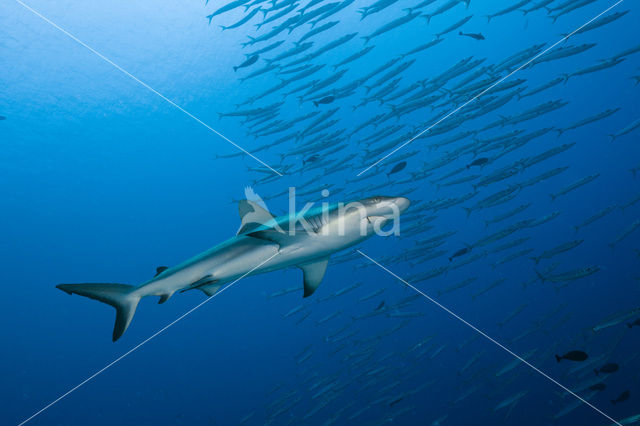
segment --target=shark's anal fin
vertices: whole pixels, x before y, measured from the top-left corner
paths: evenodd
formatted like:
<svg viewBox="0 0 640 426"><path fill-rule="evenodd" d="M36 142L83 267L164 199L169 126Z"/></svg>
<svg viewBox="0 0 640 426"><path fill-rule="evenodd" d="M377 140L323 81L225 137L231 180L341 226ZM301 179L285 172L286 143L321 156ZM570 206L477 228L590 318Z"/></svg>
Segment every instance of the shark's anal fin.
<svg viewBox="0 0 640 426"><path fill-rule="evenodd" d="M312 295L322 282L329 261L329 257L323 259L297 266L303 271L304 279L304 292L303 297L308 297Z"/></svg>

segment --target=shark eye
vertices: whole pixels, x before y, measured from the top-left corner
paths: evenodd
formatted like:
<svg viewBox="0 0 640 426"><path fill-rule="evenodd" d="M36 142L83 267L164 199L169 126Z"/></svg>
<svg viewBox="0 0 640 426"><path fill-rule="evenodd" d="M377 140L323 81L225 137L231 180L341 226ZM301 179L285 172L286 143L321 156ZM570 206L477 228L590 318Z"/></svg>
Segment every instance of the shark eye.
<svg viewBox="0 0 640 426"><path fill-rule="evenodd" d="M375 197L372 199L372 203L377 204L381 202L381 198L379 197Z"/></svg>

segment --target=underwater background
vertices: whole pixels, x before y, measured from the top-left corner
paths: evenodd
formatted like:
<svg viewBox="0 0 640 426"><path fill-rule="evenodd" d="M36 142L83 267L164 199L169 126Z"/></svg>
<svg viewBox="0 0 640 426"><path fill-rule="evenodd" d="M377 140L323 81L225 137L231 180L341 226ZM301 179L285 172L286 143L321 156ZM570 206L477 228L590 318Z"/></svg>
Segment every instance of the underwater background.
<svg viewBox="0 0 640 426"><path fill-rule="evenodd" d="M76 425L97 424L436 424L601 425L640 415L640 176L640 46L638 1L585 1L335 1L234 2L230 10L215 14L226 2L99 2L11 0L0 3L0 129L2 294L0 415L3 424L19 424L201 302L201 292L185 292L159 307L151 297L142 301L128 333L112 344L113 309L56 290L57 283L90 282L143 283L154 275L157 266L176 264L233 236L240 225L237 203L250 185L275 214L288 212L287 188L296 187L298 210L307 202L348 201L376 195L407 196L413 203L401 219L400 236L373 237L357 248L465 320L467 325L352 249L333 257L321 286L312 297L302 299L302 273L293 269L245 278L29 421L34 424ZM615 5L598 19L621 13L609 22L560 40ZM203 122L284 175L279 176L207 128ZM468 20L425 49L409 53L469 16ZM586 361L556 360L572 350L589 354ZM606 414L589 407L549 379L553 378ZM495 342L518 354L549 377L521 363ZM429 127L428 131L370 169L373 164ZM560 41L548 54L564 52L541 62L533 58ZM284 41L246 65L257 50ZM258 8L262 8L238 27L221 30L242 20ZM513 6L513 11L488 19L484 17ZM308 22L299 18L323 8ZM302 40L309 31L336 22ZM363 56L337 65L358 52Z"/></svg>

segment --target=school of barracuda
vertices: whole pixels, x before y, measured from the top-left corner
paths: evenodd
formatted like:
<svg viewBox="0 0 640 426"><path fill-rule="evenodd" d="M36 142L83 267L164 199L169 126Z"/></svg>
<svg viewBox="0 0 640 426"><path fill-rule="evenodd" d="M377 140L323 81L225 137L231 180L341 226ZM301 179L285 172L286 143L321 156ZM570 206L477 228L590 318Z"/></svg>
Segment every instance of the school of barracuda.
<svg viewBox="0 0 640 426"><path fill-rule="evenodd" d="M627 250L640 265L640 193L608 206L595 201L585 206L570 227L558 229L544 251L528 247L540 232L563 216L563 201L587 191L607 174L607 168L582 173L565 185L555 180L571 170L571 155L580 155L583 141L572 139L572 131L599 122L600 126L622 110L615 105L575 105L561 97L562 89L595 73L612 73L623 64L634 63L635 75L625 75L630 90L638 90L640 43L625 39L606 49L599 61L581 63L580 56L597 47L597 32L621 22L631 25L634 3L625 2L578 29L560 25L565 17L596 3L599 12L612 5L602 0L521 0L493 8L472 0L380 0L367 2L319 0L237 0L215 9L206 19L217 34L233 31L245 34L234 70L239 87L260 80L250 97L235 100L236 109L218 112L225 124L232 120L248 134L242 145L254 155L264 156L271 167L287 177L295 177L296 197L315 201L323 189L346 200L380 192L411 198L411 209L402 217L403 249L376 258L383 265L413 272L402 278L444 302L454 295L479 304L497 292L551 287L560 295L581 291L580 283L590 279L606 280L603 264L563 264L565 252L610 249L591 245L591 232L606 233L617 257ZM439 386L429 376L430 364L449 353L469 353L468 361L452 372L459 380L458 397L449 404L457 410L473 397L482 399L497 421L506 421L518 403L532 397L525 384L517 385L527 370L519 359L490 357L481 336L472 333L465 341L448 340L433 333L396 347L394 351L381 351L382 343L399 330L429 314L431 307L418 293L406 292L404 297L393 297L386 288L371 288L352 281L333 293L316 294L314 300L297 301L283 317L302 326L326 328L325 340L306 347L292 357L300 369L298 390L280 384L270 392L268 405L248 412L238 423L287 424L304 423L341 424L358 421L376 412L381 424L401 419L419 404L422 390ZM586 400L617 405L634 398L633 391L608 384L610 376L623 375L638 384L637 352L611 358L624 339L639 339L640 308L594 312L582 332L566 335L565 325L573 316L571 297L550 305L530 294L511 306L496 308L501 318L493 324L478 320L487 331L534 365L554 369L557 379ZM502 60L493 62L473 54L475 44L491 42L482 31L501 19L552 21L568 38L554 47L549 41L501 53ZM280 184L280 176L238 151L217 158L243 157L255 186L265 200L286 197L289 185ZM592 137L600 147L637 143L640 132L640 110L635 110L636 119ZM429 64L430 52L446 48L454 37L470 44L437 74ZM418 24L433 37L414 37L415 44L400 43L395 51L378 51L375 42L404 32L405 41ZM557 388L562 399L549 423L566 419L584 403ZM480 237L470 242L447 216L461 214L479 225ZM314 311L311 307L336 298L349 298L354 311ZM542 84L530 84L528 78L552 61L563 71ZM348 252L331 260L358 268L377 268L357 253ZM509 330L510 322L535 307L540 313L527 329ZM397 318L382 332L368 334L366 324L373 317ZM566 123L553 112L576 107L584 118ZM522 345L530 336L545 334L549 345L530 349ZM617 165L627 171L630 188L640 168L639 160ZM363 406L348 398L352 382L371 401ZM639 423L638 404L627 403L631 413L620 424ZM521 276L503 275L501 268L519 261ZM446 424L449 413L442 412L422 424ZM318 346L330 346L330 359L316 359ZM297 285L266 296L272 298L299 291ZM371 29L365 25L373 14L384 23ZM409 71L421 69L422 79L408 79ZM319 374L329 365L338 365L333 375ZM602 231L602 222L616 217L613 227ZM622 212L635 211L636 220L623 220ZM356 15L361 25L340 25ZM488 273L478 274L478 264L489 265ZM522 128L530 122L542 123L533 130ZM352 179L335 178L347 169ZM532 194L550 194L543 203ZM640 270L627 278L638 283ZM403 362L385 362L401 355ZM367 108L371 115L354 115Z"/></svg>

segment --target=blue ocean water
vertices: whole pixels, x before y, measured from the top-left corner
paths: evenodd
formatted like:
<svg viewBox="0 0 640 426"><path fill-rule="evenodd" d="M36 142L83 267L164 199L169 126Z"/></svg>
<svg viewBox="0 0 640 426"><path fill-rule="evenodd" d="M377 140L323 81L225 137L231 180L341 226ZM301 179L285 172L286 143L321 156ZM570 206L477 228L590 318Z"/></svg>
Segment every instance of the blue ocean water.
<svg viewBox="0 0 640 426"><path fill-rule="evenodd" d="M365 151L425 130L472 97L455 98L452 87L479 68L470 70L434 91L438 99L411 112L374 123L347 138L360 124L403 105L402 97L353 109L390 67L355 88L354 93L317 106L282 94L310 80L319 83L344 69L343 77L315 94L347 86L467 16L473 17L434 46L396 62L416 61L400 74L397 91L422 80L424 87L464 58L487 59L477 67L494 65L537 44L551 46L616 3L596 0L552 20L545 10L484 18L516 2L461 2L428 22L420 16L365 43L361 37L406 14L418 1L400 0L361 20L358 10L374 3L356 0L315 26L338 20L337 24L305 41L315 43L309 50L279 62L284 67L241 82L312 29L309 23L243 49L242 44L300 13L296 10L256 31L262 12L237 29L221 30L247 16L243 6L207 19L223 2L33 2L26 4L10 0L0 5L1 60L0 133L4 142L0 156L3 230L0 241L4 289L2 300L2 424L18 424L69 391L74 390L29 421L35 424L365 424L607 424L639 413L639 327L627 327L640 316L627 313L640 307L640 230L629 228L640 218L639 185L640 148L637 128L611 142L609 138L640 118L640 64L637 2L624 0L604 15L629 11L616 21L561 42L553 49L595 43L582 53L518 70L533 54L501 73L505 84L521 78L526 91L636 47L619 65L571 78L566 82L461 122L444 134L429 136L485 99L512 91L485 93L357 179L357 175L392 150L370 155ZM296 268L245 278L132 352L128 352L204 300L200 291L178 294L160 307L151 298L143 299L126 334L112 343L113 308L56 290L57 283L111 282L137 285L150 279L159 265L175 265L233 236L240 225L237 204L248 185L279 215L288 209L287 188L316 191L298 199L298 204L325 201L318 189L326 184L331 202L381 195L405 195L413 201L399 236L371 238L357 248L441 304L437 305L357 253L346 262L331 262L321 286L312 297L302 299L302 275ZM611 108L621 108L609 117L562 133L550 131L509 152L509 145L486 153L456 152L462 146L520 129L524 135L546 128L560 129ZM310 61L322 69L252 103L244 102L281 83L286 64L355 31L356 37ZM571 142L570 149L487 186L437 185L475 173L485 177L515 162ZM468 213L462 208L558 167L569 167L558 175L519 189L512 200ZM288 155L313 139L339 130L340 151L319 158L320 166L303 164L313 153ZM523 122L481 130L488 124L558 99L567 105ZM269 146L335 107L334 124L324 131ZM519 228L507 237L486 245L476 244L485 237L528 219L540 219L556 211L558 216L539 226ZM270 106L285 100L263 124L221 114ZM231 156L240 150L201 124L207 124L275 169L288 171L266 182L262 164L248 156ZM315 111L321 114L269 136L252 135L259 127L274 127ZM588 390L597 376L592 371L608 363L618 363L620 369L602 378L605 390ZM536 263L530 258L572 240L584 240L579 246ZM247 54L282 39L283 44L238 71ZM416 254L416 243L450 232L439 247ZM477 191L473 198L447 208L433 210L435 200L457 198ZM594 173L598 178L553 200L550 195ZM376 46L363 57L335 70L333 65L368 46ZM526 211L485 227L485 222L526 203ZM575 280L560 274L598 265L598 272ZM587 352L588 361L555 360L572 349ZM563 410L580 400L564 392L559 382L603 412L581 403L564 415ZM612 212L575 232L574 227L609 206ZM400 155L413 151L404 169L387 177ZM389 125L403 128L375 143L367 143ZM531 362L499 373L515 359L505 348ZM457 153L428 176L420 175L449 153ZM425 16L448 2L441 0L417 9ZM446 146L436 144L461 132L475 132ZM449 270L429 280L418 277L440 266ZM495 252L501 244L528 237L521 245ZM482 168L464 166L483 156L492 161ZM469 245L472 251L450 262L449 256ZM501 265L506 256L524 249L531 251ZM485 41L458 35L458 31L483 34ZM504 281L482 295L477 294L499 279ZM451 267L474 256L478 259L458 268ZM537 280L536 270L556 282ZM445 291L472 277L468 286ZM629 399L612 404L625 390ZM629 235L610 246L628 228ZM463 172L438 180L461 167Z"/></svg>

